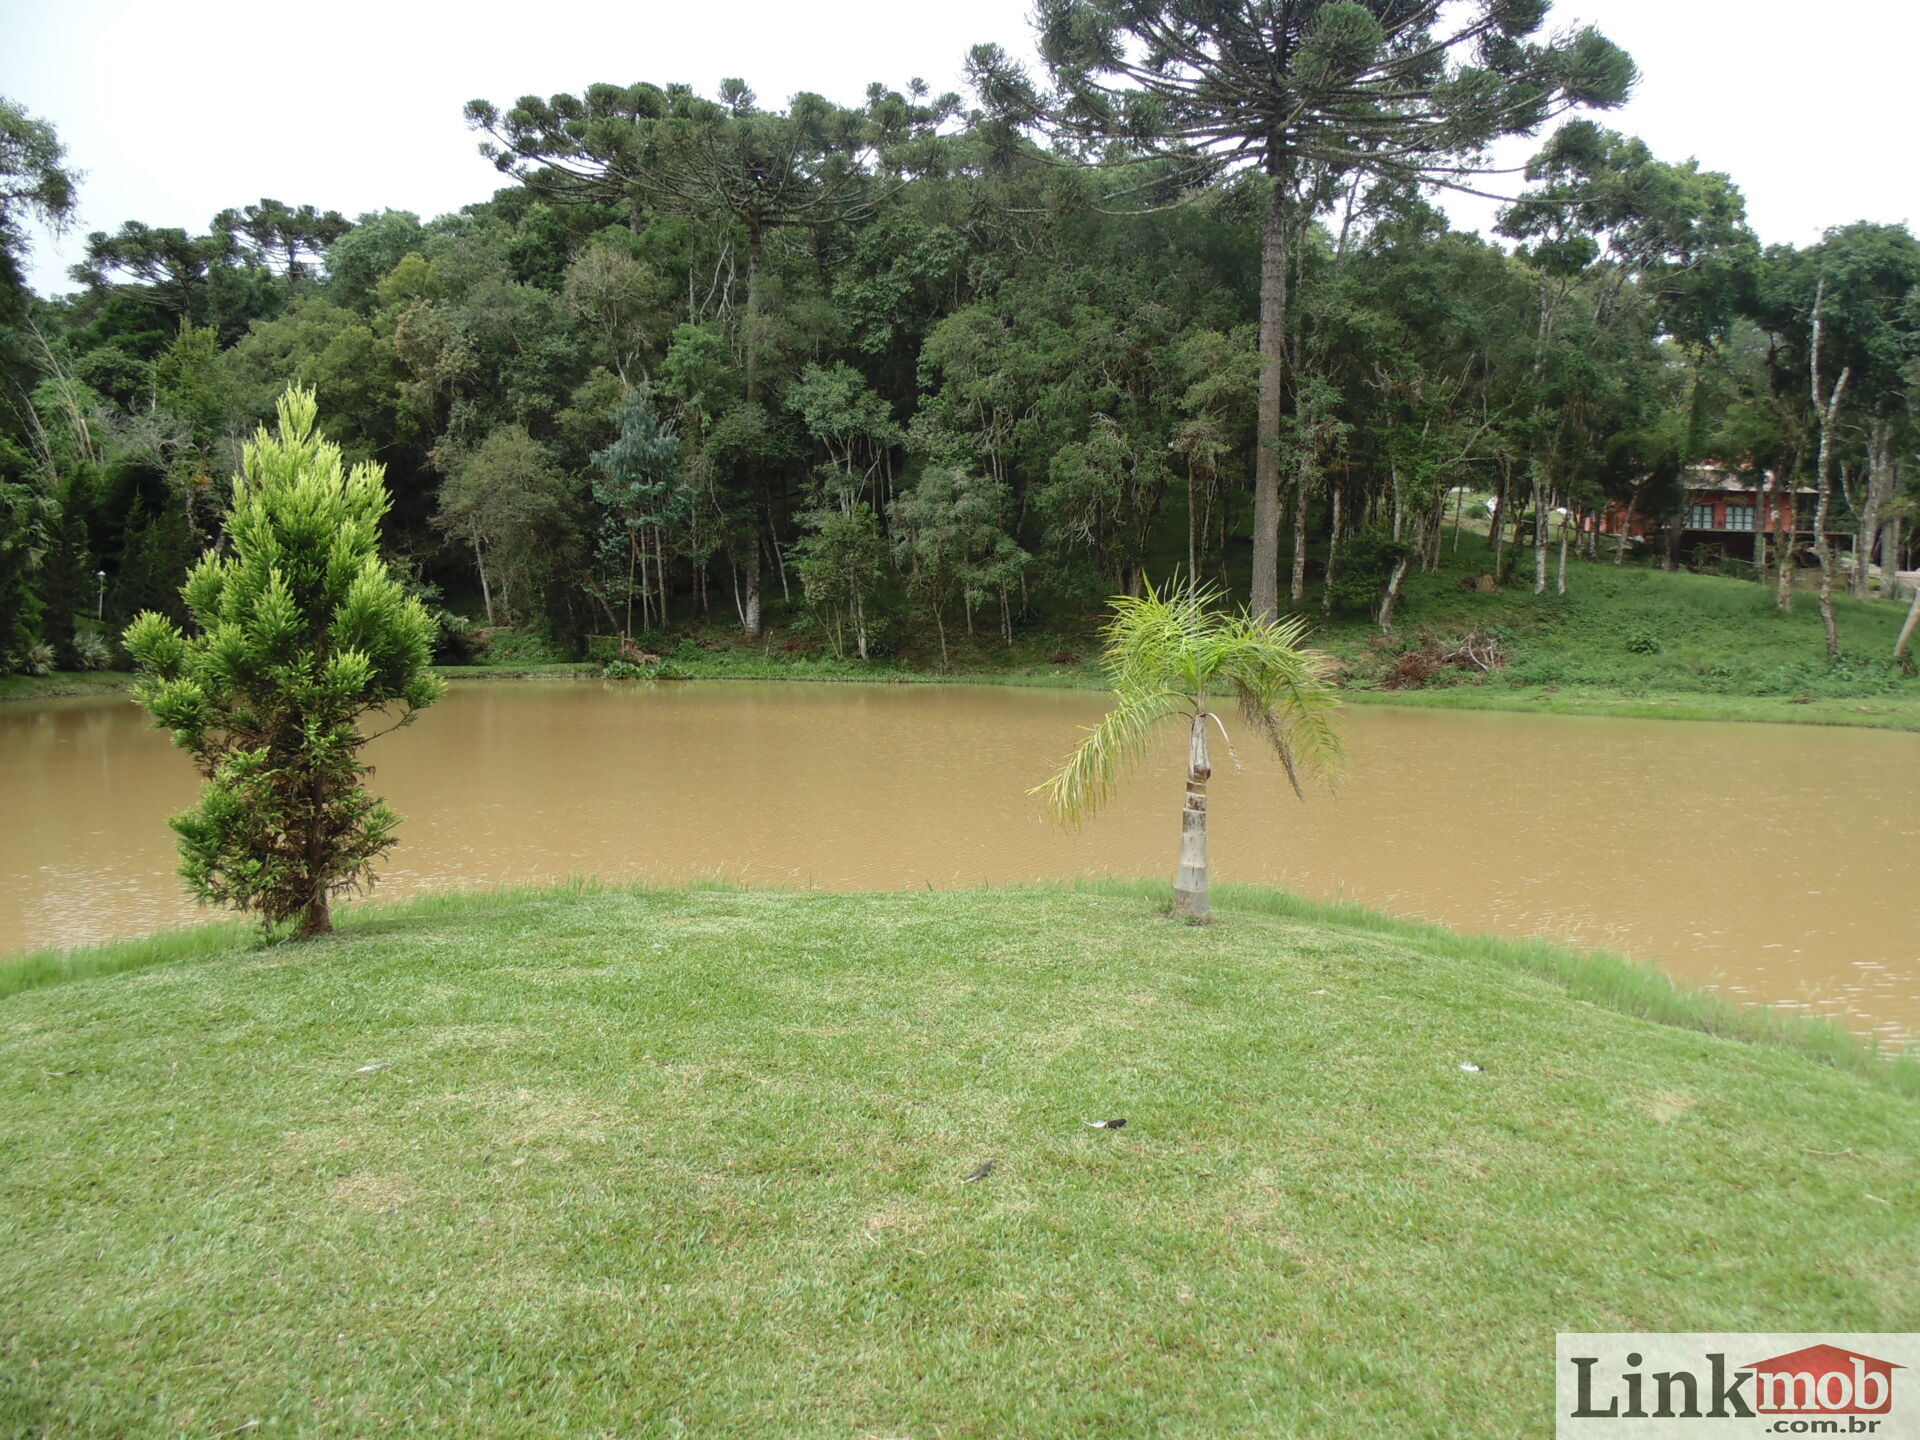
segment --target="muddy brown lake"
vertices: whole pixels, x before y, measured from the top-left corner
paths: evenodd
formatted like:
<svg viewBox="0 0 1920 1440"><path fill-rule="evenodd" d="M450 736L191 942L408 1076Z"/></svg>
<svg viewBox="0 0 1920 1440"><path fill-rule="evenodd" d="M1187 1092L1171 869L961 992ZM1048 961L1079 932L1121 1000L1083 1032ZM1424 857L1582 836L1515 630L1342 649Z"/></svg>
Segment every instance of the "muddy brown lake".
<svg viewBox="0 0 1920 1440"><path fill-rule="evenodd" d="M1351 900L1471 931L1544 936L1623 951L1740 998L1832 1015L1890 1037L1920 1030L1920 736L1876 731L1352 707L1344 715L1351 769L1339 792L1298 801L1250 735L1236 736L1244 771L1218 760L1211 807L1214 877ZM1104 711L1100 693L980 686L526 683L459 684L413 727L373 742L374 784L405 817L380 894L592 875L670 881L717 874L749 883L848 890L973 886L1088 873L1171 875L1182 794L1184 739L1173 727L1111 808L1077 831L1048 824L1027 795ZM0 706L0 954L142 934L204 917L182 892L167 815L191 804L198 784L187 759L124 697Z"/></svg>

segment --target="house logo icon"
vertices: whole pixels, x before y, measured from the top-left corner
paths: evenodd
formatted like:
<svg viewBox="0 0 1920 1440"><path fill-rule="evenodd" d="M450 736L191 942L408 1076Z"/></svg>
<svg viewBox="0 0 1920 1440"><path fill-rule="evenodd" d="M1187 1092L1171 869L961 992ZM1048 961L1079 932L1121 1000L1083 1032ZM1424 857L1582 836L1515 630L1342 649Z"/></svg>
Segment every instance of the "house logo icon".
<svg viewBox="0 0 1920 1440"><path fill-rule="evenodd" d="M1906 1367L1825 1343L1821 1343L1739 1367L1754 1374L1754 1410L1761 1415L1886 1415L1892 1409L1893 1371Z"/></svg>

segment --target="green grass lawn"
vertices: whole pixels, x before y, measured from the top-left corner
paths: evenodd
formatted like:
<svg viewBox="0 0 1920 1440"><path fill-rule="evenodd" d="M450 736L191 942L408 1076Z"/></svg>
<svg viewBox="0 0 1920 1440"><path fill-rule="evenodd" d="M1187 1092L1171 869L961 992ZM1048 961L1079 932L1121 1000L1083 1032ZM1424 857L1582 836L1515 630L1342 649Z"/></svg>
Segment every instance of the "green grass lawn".
<svg viewBox="0 0 1920 1440"><path fill-rule="evenodd" d="M1735 1038L1767 1027L1602 963L1228 889L1206 930L1162 920L1151 886L1100 890L864 895L576 889L359 910L334 940L264 951L223 930L41 964L0 1002L0 1056L10 1087L0 1148L6 1242L0 1246L0 1432L8 1435L939 1436L1537 1436L1549 1432L1555 1330L1920 1330L1920 1167L1914 1075L1797 1028L1781 1043Z"/></svg>

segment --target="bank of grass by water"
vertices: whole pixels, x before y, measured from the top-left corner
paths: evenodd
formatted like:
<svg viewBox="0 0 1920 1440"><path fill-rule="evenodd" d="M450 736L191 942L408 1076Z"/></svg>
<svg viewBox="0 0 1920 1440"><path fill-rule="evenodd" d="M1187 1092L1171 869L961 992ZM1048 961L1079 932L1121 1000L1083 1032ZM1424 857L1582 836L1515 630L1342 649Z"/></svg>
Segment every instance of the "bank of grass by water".
<svg viewBox="0 0 1920 1440"><path fill-rule="evenodd" d="M122 671L91 671L87 672L60 672L44 675L0 674L0 701L38 701L122 693L130 690L134 678L131 673Z"/></svg>
<svg viewBox="0 0 1920 1440"><path fill-rule="evenodd" d="M1491 594L1472 589L1472 580L1492 567L1486 538L1466 533L1457 552L1446 548L1439 572L1409 578L1393 636L1384 638L1368 615L1312 615L1313 641L1341 660L1349 694L1358 701L1401 705L1920 730L1920 681L1890 659L1905 605L1835 597L1842 662L1829 667L1815 597L1802 588L1790 613L1777 610L1773 589L1744 578L1575 561L1567 594L1532 595L1529 575L1516 576ZM787 629L749 646L720 630L656 638L664 675L692 679L772 679L964 682L1099 687L1097 616L1080 624L1002 644L992 635L951 635L951 664L941 669L930 637L907 630L897 653L867 664L833 656ZM1473 630L1493 637L1507 662L1493 675L1444 669L1420 690L1386 688L1398 655L1433 638L1443 646ZM514 674L564 673L556 667L517 666Z"/></svg>
<svg viewBox="0 0 1920 1440"><path fill-rule="evenodd" d="M1486 538L1468 533L1435 575L1412 575L1391 638L1364 615L1322 615L1313 609L1313 642L1339 658L1349 695L1363 703L1659 718L1835 725L1920 731L1920 681L1890 659L1906 606L1840 596L1834 601L1843 659L1829 667L1815 596L1801 592L1791 614L1777 610L1772 589L1743 578L1576 561L1568 595L1533 595L1526 574L1487 594L1470 584L1492 564ZM936 641L906 614L897 619L887 654L870 662L836 656L807 632L802 615L775 610L772 630L755 643L720 625L644 637L662 661L653 673L666 680L727 679L916 683L977 683L1089 688L1102 686L1096 613L1000 644L997 634L950 634L951 662L942 667ZM1388 688L1398 654L1433 640L1443 647L1472 630L1494 638L1507 663L1492 675L1446 668L1419 690ZM598 677L597 664L519 658L505 663L441 667L440 674L458 682ZM98 674L0 678L0 699L50 698L125 689L130 676Z"/></svg>
<svg viewBox="0 0 1920 1440"><path fill-rule="evenodd" d="M0 1250L5 1433L357 1435L410 1427L463 1435L1536 1435L1549 1428L1555 1330L1906 1330L1920 1328L1920 1181L1913 1074L1797 1028L1684 994L1629 967L1231 887L1205 930L1162 919L1163 887L1105 882L1088 888L876 895L572 887L356 908L332 941L264 950L229 932L217 944L125 951L132 969L17 990L0 1002L0 1052L14 1085L0 1156L11 1242Z"/></svg>

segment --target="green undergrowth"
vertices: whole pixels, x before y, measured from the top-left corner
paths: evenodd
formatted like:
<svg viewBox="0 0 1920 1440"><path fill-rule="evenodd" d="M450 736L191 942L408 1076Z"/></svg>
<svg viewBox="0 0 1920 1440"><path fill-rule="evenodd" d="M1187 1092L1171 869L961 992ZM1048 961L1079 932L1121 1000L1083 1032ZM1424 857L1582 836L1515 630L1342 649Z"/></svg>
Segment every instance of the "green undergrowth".
<svg viewBox="0 0 1920 1440"><path fill-rule="evenodd" d="M1412 575L1392 636L1382 636L1368 616L1309 613L1316 628L1311 640L1341 660L1350 697L1361 703L1656 718L1810 724L1920 730L1920 682L1889 658L1905 605L1835 597L1842 661L1828 667L1815 596L1802 590L1790 615L1776 610L1772 589L1742 578L1575 561L1567 595L1533 595L1525 573L1490 594L1460 587L1491 565L1486 538L1468 533L1435 576ZM869 663L838 656L780 625L750 644L723 627L644 637L658 659L637 682L724 679L905 683L969 683L1078 688L1102 686L1095 615L1074 627L1019 635L1010 649L991 636L952 636L952 660L944 668L926 636ZM1430 644L1443 649L1472 631L1495 640L1506 663L1492 674L1445 666L1416 689L1390 688L1398 657ZM115 673L0 678L0 699L42 699L125 690L130 677ZM520 661L437 668L456 682L600 677L601 664Z"/></svg>
<svg viewBox="0 0 1920 1440"><path fill-rule="evenodd" d="M1478 674L1454 670L1438 678L1475 689L1515 688L1614 696L1696 696L1704 708L1731 698L1794 699L1920 699L1920 682L1892 662L1891 651L1907 607L1882 600L1861 601L1837 594L1834 603L1842 660L1829 667L1816 595L1800 588L1792 612L1779 611L1772 586L1739 577L1585 562L1570 564L1568 594L1531 594L1531 571L1512 577L1494 594L1461 589L1461 583L1490 568L1491 554L1484 537L1469 535L1436 575L1410 577L1393 638L1382 637L1365 616L1323 620L1317 640L1349 662L1358 684L1376 684L1396 653L1417 644L1423 631L1445 640L1478 628L1498 641L1509 663L1481 687Z"/></svg>
<svg viewBox="0 0 1920 1440"><path fill-rule="evenodd" d="M136 968L17 990L0 1003L0 1060L11 1085L0 1158L8 1241L0 1252L0 1433L28 1435L487 1436L1534 1436L1551 1430L1553 1334L1562 1330L1902 1331L1920 1328L1920 1176L1910 1072L1656 984L1631 967L1225 886L1212 927L1168 921L1164 886L1103 882L1083 887L870 895L577 886L352 908L339 935L303 946L136 950Z"/></svg>

